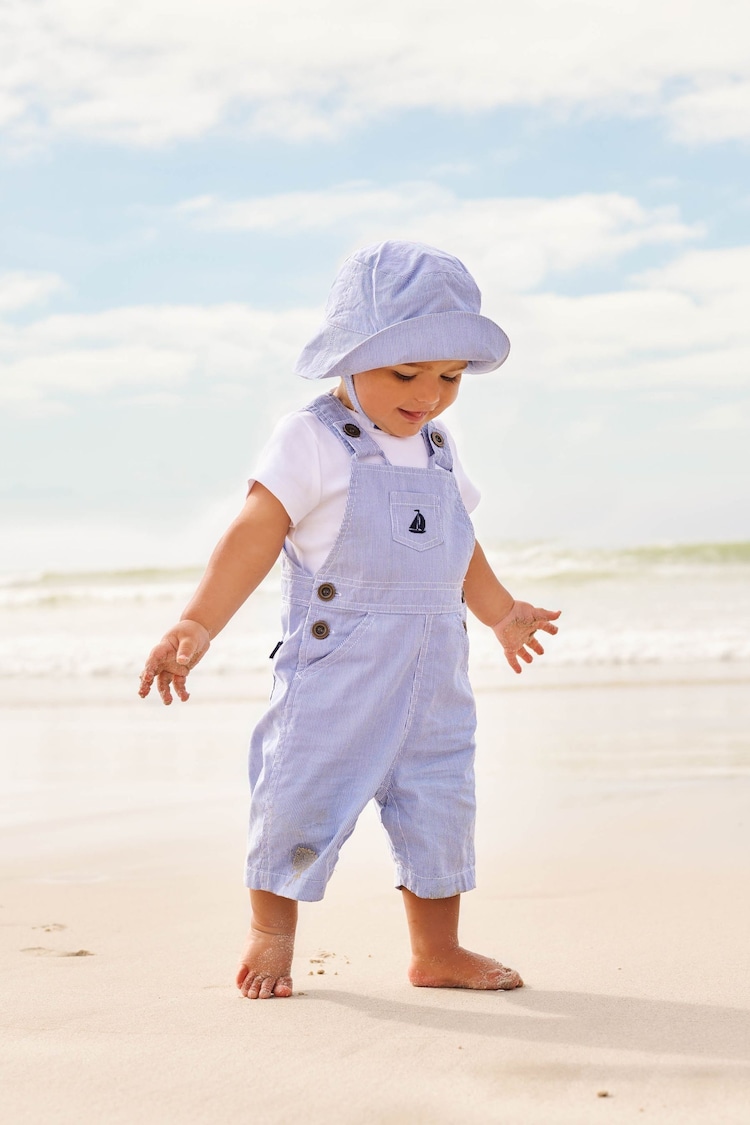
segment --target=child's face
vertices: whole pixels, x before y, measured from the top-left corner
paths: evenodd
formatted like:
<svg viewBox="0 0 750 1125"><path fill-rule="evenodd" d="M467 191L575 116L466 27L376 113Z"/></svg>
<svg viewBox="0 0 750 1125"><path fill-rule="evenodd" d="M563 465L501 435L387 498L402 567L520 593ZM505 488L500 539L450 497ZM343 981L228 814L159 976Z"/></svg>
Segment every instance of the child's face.
<svg viewBox="0 0 750 1125"><path fill-rule="evenodd" d="M435 362L419 362L375 369L354 375L355 389L363 410L374 424L387 433L401 437L412 436L427 422L439 415L455 401L466 361L439 361Z"/></svg>

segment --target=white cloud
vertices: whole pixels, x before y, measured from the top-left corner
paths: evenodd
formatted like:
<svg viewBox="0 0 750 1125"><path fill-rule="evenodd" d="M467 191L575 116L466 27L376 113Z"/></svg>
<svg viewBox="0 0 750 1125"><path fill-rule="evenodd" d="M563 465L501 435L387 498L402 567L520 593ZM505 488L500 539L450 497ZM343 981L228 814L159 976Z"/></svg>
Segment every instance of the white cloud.
<svg viewBox="0 0 750 1125"><path fill-rule="evenodd" d="M697 430L720 431L750 431L750 404L745 402L724 402L708 408L693 422L693 428Z"/></svg>
<svg viewBox="0 0 750 1125"><path fill-rule="evenodd" d="M477 243L476 254L492 283L485 290L485 312L503 324L514 342L510 363L516 375L544 385L668 389L691 387L726 389L750 385L750 247L685 252L661 268L641 273L620 290L572 297L550 291L524 292L501 288L509 280L506 262L496 263L490 252ZM216 394L229 402L250 393L282 412L309 397L311 388L290 376L296 354L317 326L320 313L317 309L266 311L239 304L208 306L135 306L89 314L44 316L17 324L0 318L0 400L25 412L55 409L70 396L114 394L135 401L156 403L166 396ZM636 235L600 221L588 243L589 254L608 252L611 247L660 227L636 222ZM581 238L573 238L571 250L564 241L544 251L550 257L535 266L534 277L547 276L560 261L568 268L579 259ZM558 223L536 223L543 234L534 253L541 253ZM616 198L612 214L643 217ZM729 416L719 413L711 426L727 425ZM522 231L518 245L519 260L526 241ZM565 229L574 227L575 207ZM512 213L519 224L523 208ZM540 212L532 207L530 214L538 221Z"/></svg>
<svg viewBox="0 0 750 1125"><path fill-rule="evenodd" d="M707 144L723 141L750 139L750 80L746 80L721 81L676 98L669 104L666 112L674 139L693 144Z"/></svg>
<svg viewBox="0 0 750 1125"><path fill-rule="evenodd" d="M255 310L243 305L209 306L146 306L115 309L96 314L50 316L19 326L0 321L0 400L23 409L32 409L62 394L93 394L147 387L157 394L166 389L173 393L193 375L232 383L288 371L303 340L312 332L317 318L314 313L292 310L276 313Z"/></svg>
<svg viewBox="0 0 750 1125"><path fill-rule="evenodd" d="M8 401L22 403L36 400L44 393L64 392L101 394L124 384L147 383L169 384L184 379L191 366L189 353L162 347L134 346L121 343L108 348L72 349L60 349L53 352L39 352L18 358L0 368L0 392Z"/></svg>
<svg viewBox="0 0 750 1125"><path fill-rule="evenodd" d="M513 299L506 308L516 357L525 374L544 382L607 387L741 387L750 386L750 322L746 314L750 304L750 246L719 251L691 251L662 268L639 275L630 289L573 298L546 292Z"/></svg>
<svg viewBox="0 0 750 1125"><path fill-rule="evenodd" d="M750 265L750 257L747 245L723 249L690 251L656 270L645 271L636 277L635 281L646 287L665 287L672 291L693 294L697 299L719 298L731 300L734 294L740 294L747 290Z"/></svg>
<svg viewBox="0 0 750 1125"><path fill-rule="evenodd" d="M66 288L60 276L49 273L9 272L0 275L0 313L15 311L46 300L51 296Z"/></svg>
<svg viewBox="0 0 750 1125"><path fill-rule="evenodd" d="M353 5L347 0L285 0L182 0L179 10L143 0L35 0L8 0L0 18L0 114L17 139L42 139L51 134L67 134L137 145L163 145L229 126L293 138L329 135L394 110L431 107L450 112L475 112L503 106L543 106L562 114L574 109L628 115L663 114L677 138L703 142L750 134L750 92L746 81L750 17L745 0L632 0L626 5L602 4L600 0L530 0L513 6L490 0L466 0L459 6L426 0L381 0L376 6Z"/></svg>
<svg viewBox="0 0 750 1125"><path fill-rule="evenodd" d="M207 196L184 201L176 210L197 224L213 228L271 232L288 237L302 231L334 229L347 234L352 248L389 237L402 237L439 245L467 260L484 288L518 293L538 285L550 275L561 274L618 257L646 245L681 243L700 236L701 227L683 223L673 207L646 209L633 198L617 194L587 194L555 199L514 198L460 199L450 191L431 182L413 182L380 189L366 183L351 183L327 190L289 193L229 202Z"/></svg>
<svg viewBox="0 0 750 1125"><path fill-rule="evenodd" d="M350 224L375 217L403 218L404 214L419 214L424 207L435 207L456 202L453 196L437 185L428 182L402 185L397 189L377 188L365 182L354 182L335 188L284 193L235 201L224 201L214 196L202 196L184 201L177 206L177 212L190 216L201 226L215 229L259 231L292 234L305 230L326 229L341 223Z"/></svg>

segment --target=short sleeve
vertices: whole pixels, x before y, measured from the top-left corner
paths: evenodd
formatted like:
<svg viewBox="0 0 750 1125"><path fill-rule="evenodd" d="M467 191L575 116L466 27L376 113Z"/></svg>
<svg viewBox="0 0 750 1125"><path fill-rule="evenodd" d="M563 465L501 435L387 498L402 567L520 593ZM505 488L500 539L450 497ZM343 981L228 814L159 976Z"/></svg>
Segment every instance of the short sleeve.
<svg viewBox="0 0 750 1125"><path fill-rule="evenodd" d="M448 437L453 458L453 470L462 499L468 513L472 513L478 505L481 498L481 492L466 474L457 452L455 442L452 436L448 431Z"/></svg>
<svg viewBox="0 0 750 1125"><path fill-rule="evenodd" d="M277 424L260 454L248 483L248 493L256 480L265 486L282 504L289 515L292 526L297 524L320 503L322 492L321 468L319 438L314 418L308 412L297 412L285 416Z"/></svg>

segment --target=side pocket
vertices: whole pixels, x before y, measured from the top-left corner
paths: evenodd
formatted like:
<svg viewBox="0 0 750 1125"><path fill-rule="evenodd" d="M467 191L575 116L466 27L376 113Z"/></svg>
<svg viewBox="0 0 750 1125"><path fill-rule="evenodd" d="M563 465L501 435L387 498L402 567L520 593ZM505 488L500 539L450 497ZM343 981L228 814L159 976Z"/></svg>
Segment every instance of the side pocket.
<svg viewBox="0 0 750 1125"><path fill-rule="evenodd" d="M367 613L353 613L331 612L327 616L324 609L316 612L321 613L319 621L310 613L306 628L307 634L300 652L299 672L306 676L326 669L351 654L369 628L374 616ZM318 624L324 624L328 631L321 635L313 631Z"/></svg>
<svg viewBox="0 0 750 1125"><path fill-rule="evenodd" d="M417 551L424 551L443 543L442 517L439 496L428 493L406 492L390 492L390 509L393 541Z"/></svg>

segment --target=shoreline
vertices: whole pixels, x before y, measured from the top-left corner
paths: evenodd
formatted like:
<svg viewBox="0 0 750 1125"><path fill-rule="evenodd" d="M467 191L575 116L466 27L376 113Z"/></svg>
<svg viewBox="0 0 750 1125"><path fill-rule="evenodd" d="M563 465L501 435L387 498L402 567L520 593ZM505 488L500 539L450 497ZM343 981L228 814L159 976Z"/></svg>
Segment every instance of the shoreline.
<svg viewBox="0 0 750 1125"><path fill-rule="evenodd" d="M556 664L539 658L519 675L511 673L498 653L496 664L491 667L470 664L470 676L475 694L569 690L606 687L646 687L727 684L750 684L750 661L734 660L705 662L624 663ZM137 698L138 674L119 671L73 677L60 675L41 680L22 674L0 678L0 709L30 706L42 708L62 704L72 706L101 701L104 694L115 704L140 703L141 707L163 706L153 693L146 701ZM245 672L213 670L208 662L192 672L189 684L193 706L206 702L228 701L253 703L268 699L271 681L271 661L262 671L249 667ZM180 706L176 700L172 710Z"/></svg>

